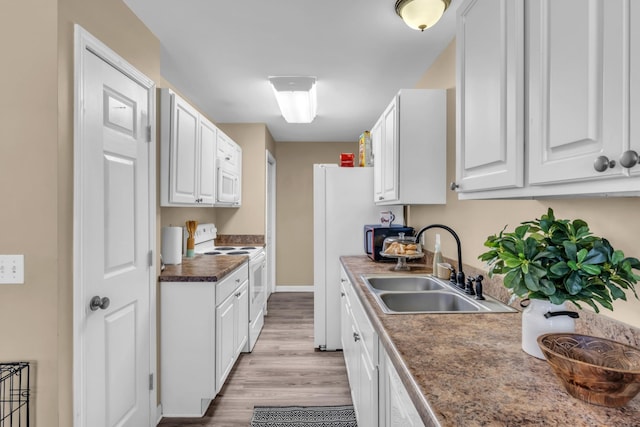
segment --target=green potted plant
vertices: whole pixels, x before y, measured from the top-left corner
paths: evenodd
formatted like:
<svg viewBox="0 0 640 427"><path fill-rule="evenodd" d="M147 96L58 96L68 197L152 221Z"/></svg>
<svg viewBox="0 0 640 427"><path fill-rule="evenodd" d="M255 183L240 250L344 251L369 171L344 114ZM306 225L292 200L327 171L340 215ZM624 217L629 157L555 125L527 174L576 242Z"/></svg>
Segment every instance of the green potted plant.
<svg viewBox="0 0 640 427"><path fill-rule="evenodd" d="M574 220L556 219L550 207L547 214L536 220L524 222L512 232L505 232L506 227L497 235L490 235L484 244L489 250L477 257L490 265L489 276L504 275L502 284L514 294L531 302L523 314L523 349L528 353L540 358L544 358L536 342L537 335L548 332L573 331L573 318L568 317L565 304L568 300L580 308L582 302L599 312L599 306L613 311L612 302L617 299L627 300L625 290L631 290L638 299L635 286L640 277L632 271L640 269L640 262L637 258L625 257L623 252L612 247L608 240L593 235L585 221L578 219Z"/></svg>

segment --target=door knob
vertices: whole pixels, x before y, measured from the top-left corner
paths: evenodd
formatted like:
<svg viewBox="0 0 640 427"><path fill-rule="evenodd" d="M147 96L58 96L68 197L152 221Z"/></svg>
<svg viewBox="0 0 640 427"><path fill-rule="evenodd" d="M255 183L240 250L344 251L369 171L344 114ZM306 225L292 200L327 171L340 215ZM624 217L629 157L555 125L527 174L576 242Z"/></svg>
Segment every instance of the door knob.
<svg viewBox="0 0 640 427"><path fill-rule="evenodd" d="M629 168L633 167L637 164L639 160L639 156L637 152L633 150L628 150L622 154L619 160L621 166L625 168Z"/></svg>
<svg viewBox="0 0 640 427"><path fill-rule="evenodd" d="M594 169L598 172L603 172L609 168L613 168L616 164L615 160L610 160L605 156L600 156L595 159L594 164Z"/></svg>
<svg viewBox="0 0 640 427"><path fill-rule="evenodd" d="M104 310L108 308L110 304L110 301L108 297L104 297L94 296L90 301L90 302L89 306L92 311L95 311L99 309L103 309Z"/></svg>

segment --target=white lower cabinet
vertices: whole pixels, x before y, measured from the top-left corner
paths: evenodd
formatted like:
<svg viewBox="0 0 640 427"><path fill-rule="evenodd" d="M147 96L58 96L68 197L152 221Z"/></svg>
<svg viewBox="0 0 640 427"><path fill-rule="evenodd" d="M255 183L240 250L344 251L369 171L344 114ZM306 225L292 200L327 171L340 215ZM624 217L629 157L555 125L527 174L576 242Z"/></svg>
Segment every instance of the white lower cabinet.
<svg viewBox="0 0 640 427"><path fill-rule="evenodd" d="M248 328L248 264L244 263L220 282L160 282L160 346L161 400L163 416L172 417L201 417L217 394L247 340ZM222 357L226 357L224 364L226 375L216 368Z"/></svg>
<svg viewBox="0 0 640 427"><path fill-rule="evenodd" d="M378 338L357 297L353 292L351 284L343 269L341 275L341 338L349 382L358 425L372 427L378 427Z"/></svg>
<svg viewBox="0 0 640 427"><path fill-rule="evenodd" d="M340 290L341 294L341 341L358 425L369 427L390 427L423 426L421 418L383 347L380 345L378 337L344 269L341 272Z"/></svg>

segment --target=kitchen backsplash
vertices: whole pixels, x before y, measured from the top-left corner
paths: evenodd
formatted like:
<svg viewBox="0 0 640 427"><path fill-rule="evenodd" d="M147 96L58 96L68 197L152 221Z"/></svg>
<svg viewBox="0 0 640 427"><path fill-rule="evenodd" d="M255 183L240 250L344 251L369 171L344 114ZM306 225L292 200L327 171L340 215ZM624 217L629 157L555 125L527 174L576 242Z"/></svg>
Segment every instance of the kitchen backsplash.
<svg viewBox="0 0 640 427"><path fill-rule="evenodd" d="M265 245L265 240L264 235L230 235L218 234L215 242L217 246L228 245Z"/></svg>
<svg viewBox="0 0 640 427"><path fill-rule="evenodd" d="M576 332L582 334L602 337L631 345L636 347L640 347L640 329L608 317L605 315L596 313L588 309L581 310L574 306L575 311L578 311L580 316L576 321ZM487 272L464 264L463 268L466 276L471 276L484 275L483 285L485 293L494 297L505 303L509 303L511 296L507 289L502 284L502 277L495 276L489 279ZM432 265L433 253L429 251L425 251L425 261L426 265ZM510 305L520 310L520 298L516 298ZM457 261L453 259L445 257L445 261L449 263L457 268ZM518 333L520 333L520 325L517 325ZM602 309L601 313L606 312L606 309Z"/></svg>

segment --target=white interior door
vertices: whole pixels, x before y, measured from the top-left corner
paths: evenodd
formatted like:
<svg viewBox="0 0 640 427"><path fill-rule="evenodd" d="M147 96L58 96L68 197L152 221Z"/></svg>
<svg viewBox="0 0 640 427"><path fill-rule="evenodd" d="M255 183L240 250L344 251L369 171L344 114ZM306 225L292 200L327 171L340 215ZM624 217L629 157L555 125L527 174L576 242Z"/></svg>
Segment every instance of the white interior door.
<svg viewBox="0 0 640 427"><path fill-rule="evenodd" d="M154 90L130 77L86 48L81 54L82 68L77 94L79 127L76 137L75 239L76 287L76 325L78 329L79 365L74 368L80 376L80 396L75 399L76 424L83 427L102 427L123 426L138 427L151 425L151 403L150 376L153 371L150 361L155 352L150 346L151 322L150 287L153 265L150 208L155 201L150 194L150 160L153 156L154 144L150 143L150 108Z"/></svg>

